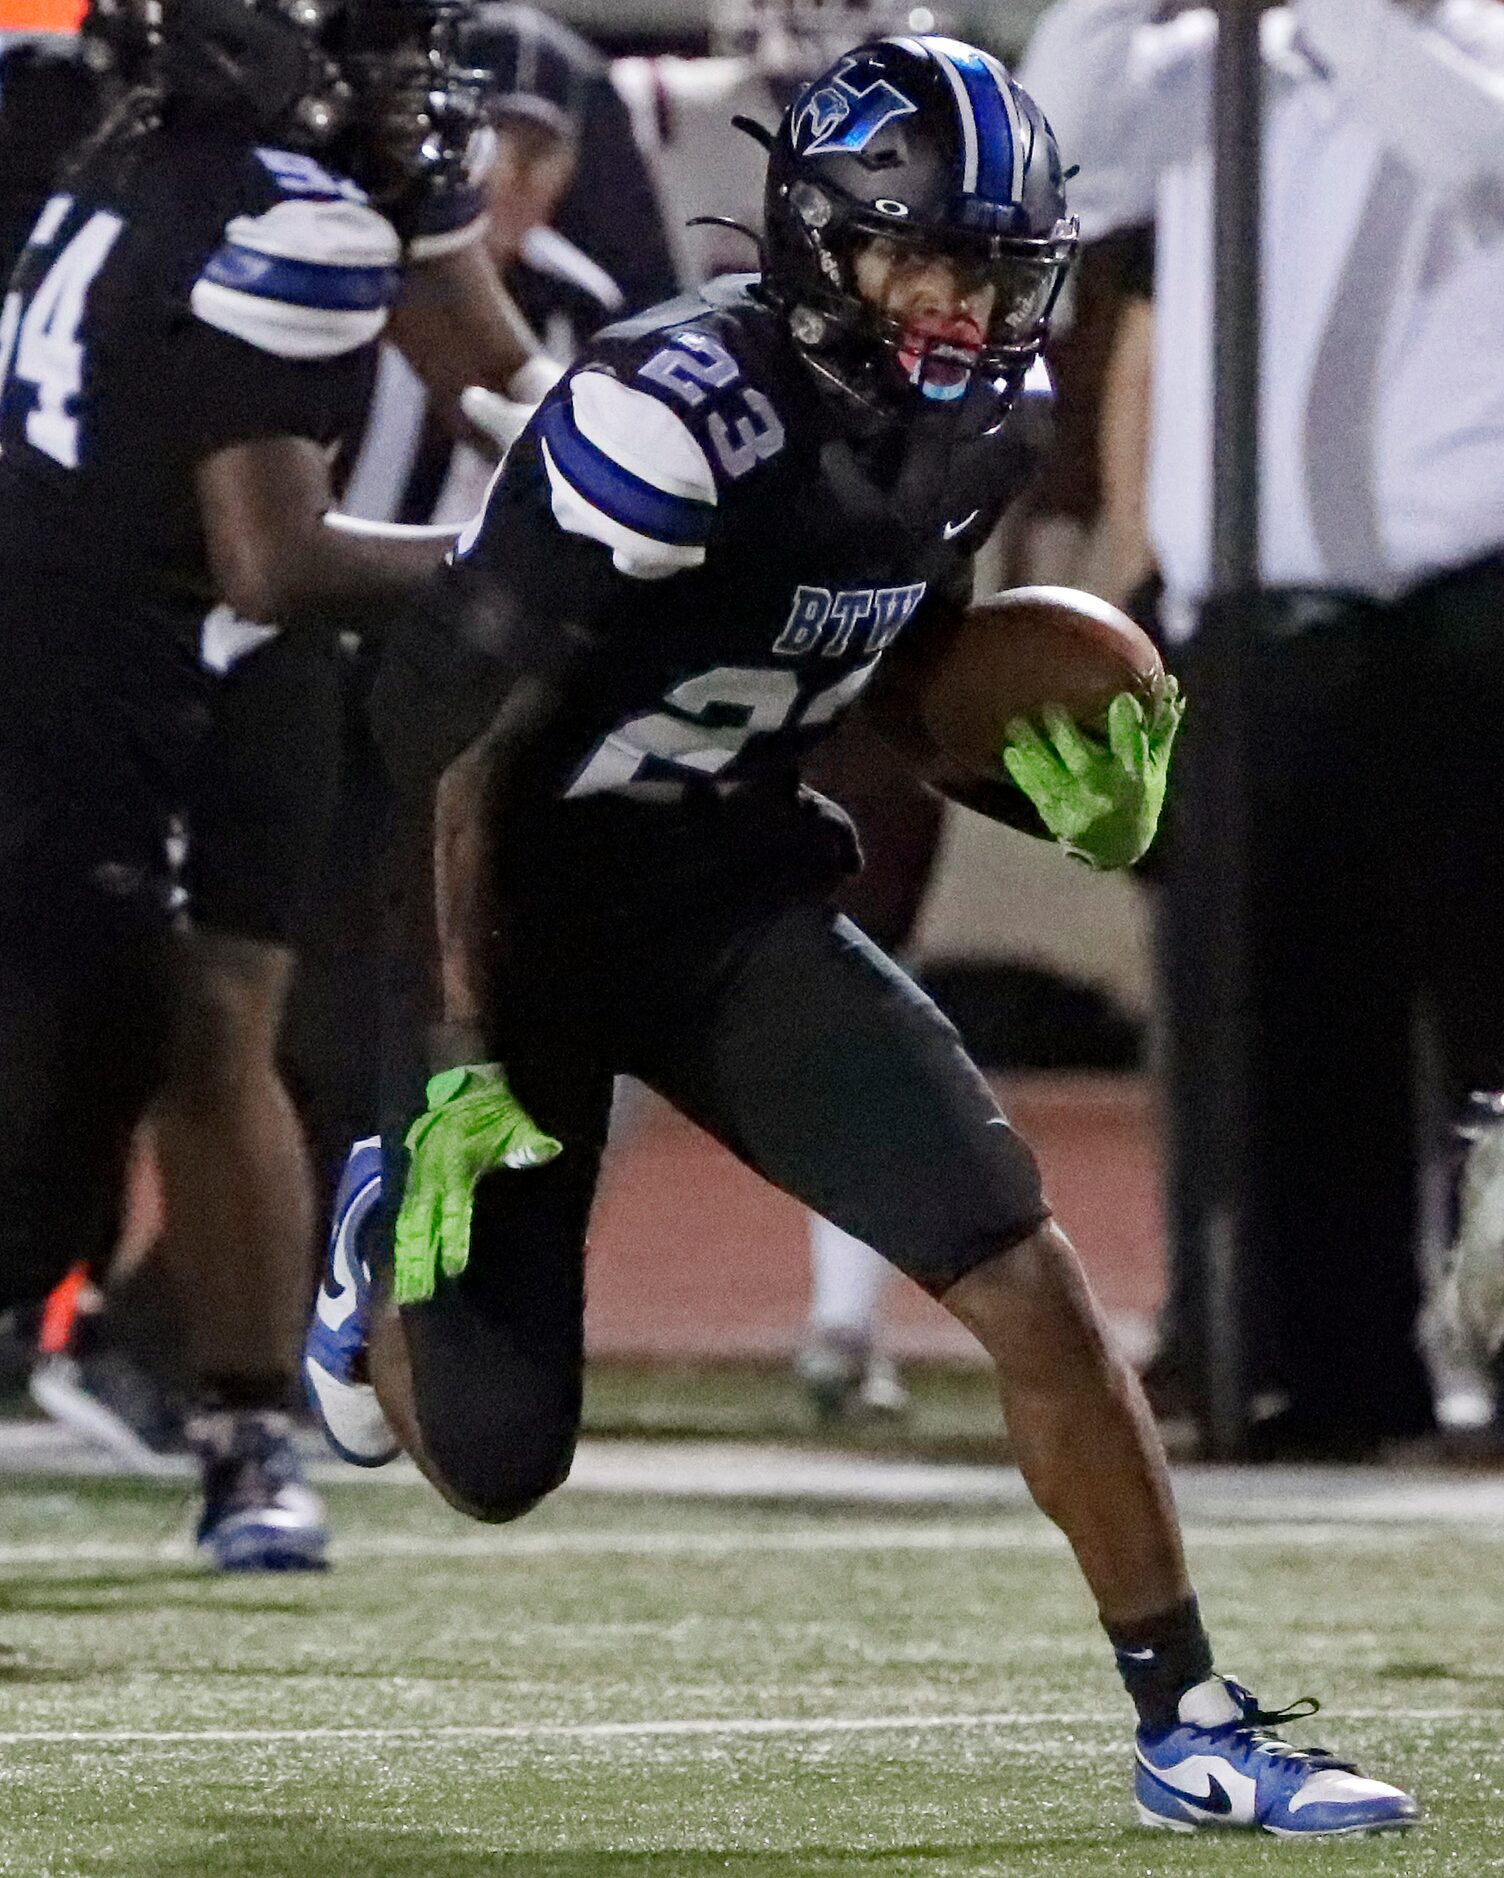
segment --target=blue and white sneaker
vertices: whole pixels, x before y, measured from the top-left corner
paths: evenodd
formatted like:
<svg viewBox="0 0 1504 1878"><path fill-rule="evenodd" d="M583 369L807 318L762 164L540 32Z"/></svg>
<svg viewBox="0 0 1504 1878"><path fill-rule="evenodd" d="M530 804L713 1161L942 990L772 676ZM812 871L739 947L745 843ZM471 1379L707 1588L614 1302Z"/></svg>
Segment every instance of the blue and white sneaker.
<svg viewBox="0 0 1504 1878"><path fill-rule="evenodd" d="M275 1572L324 1570L328 1538L322 1501L307 1485L287 1417L279 1413L218 1410L194 1415L187 1424L187 1439L200 1458L205 1503L195 1537L200 1554L221 1572Z"/></svg>
<svg viewBox="0 0 1504 1878"><path fill-rule="evenodd" d="M304 1345L302 1364L306 1393L328 1442L343 1459L360 1467L378 1467L394 1459L401 1450L362 1366L372 1326L373 1287L370 1270L360 1250L360 1235L380 1202L382 1170L381 1138L369 1137L353 1144L338 1186L325 1271Z"/></svg>
<svg viewBox="0 0 1504 1878"><path fill-rule="evenodd" d="M1308 1699L1281 1711L1263 1711L1248 1689L1215 1676L1189 1690L1180 1700L1178 1725L1155 1735L1139 1729L1136 1752L1135 1789L1139 1819L1144 1825L1181 1832L1231 1828L1260 1830L1280 1837L1361 1834L1410 1826L1420 1817L1415 1800L1395 1787L1360 1775L1355 1768L1318 1748L1295 1746L1273 1732L1280 1724L1314 1714L1319 1705Z"/></svg>

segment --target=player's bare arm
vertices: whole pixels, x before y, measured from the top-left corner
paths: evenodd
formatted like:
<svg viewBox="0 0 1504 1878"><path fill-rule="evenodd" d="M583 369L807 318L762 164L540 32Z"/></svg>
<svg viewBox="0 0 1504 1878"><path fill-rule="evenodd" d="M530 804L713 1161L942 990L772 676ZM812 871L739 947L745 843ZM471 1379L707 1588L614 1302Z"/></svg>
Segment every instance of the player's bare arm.
<svg viewBox="0 0 1504 1878"><path fill-rule="evenodd" d="M449 531L357 532L325 524L333 503L324 451L308 439L283 437L234 444L205 458L196 467L196 481L212 576L218 596L245 619L274 621L286 626L363 627L415 594L424 580L439 566L453 541Z"/></svg>
<svg viewBox="0 0 1504 1878"><path fill-rule="evenodd" d="M519 398L530 388L526 367L541 354L541 344L508 294L483 241L473 241L452 252L410 264L389 323L389 335L424 380L439 407L457 422L462 391L474 384ZM531 401L535 401L555 373L533 385Z"/></svg>

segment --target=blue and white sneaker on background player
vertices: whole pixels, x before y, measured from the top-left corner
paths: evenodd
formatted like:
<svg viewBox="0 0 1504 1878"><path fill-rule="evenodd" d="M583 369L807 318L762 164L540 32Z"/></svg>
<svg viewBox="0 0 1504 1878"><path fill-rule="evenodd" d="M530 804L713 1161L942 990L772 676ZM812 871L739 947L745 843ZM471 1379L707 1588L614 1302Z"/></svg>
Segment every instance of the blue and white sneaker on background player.
<svg viewBox="0 0 1504 1878"><path fill-rule="evenodd" d="M363 1368L370 1333L373 1296L372 1275L360 1248L360 1236L379 1205L381 1194L381 1138L369 1137L353 1144L336 1194L326 1267L304 1346L303 1369L308 1398L329 1443L342 1458L358 1466L376 1467L395 1459L401 1450Z"/></svg>
<svg viewBox="0 0 1504 1878"><path fill-rule="evenodd" d="M186 1439L201 1461L204 1503L195 1538L200 1555L218 1571L240 1573L314 1571L326 1568L328 1535L322 1500L306 1483L289 1419L280 1412L214 1410L197 1413L186 1422Z"/></svg>
<svg viewBox="0 0 1504 1878"><path fill-rule="evenodd" d="M1356 1769L1319 1748L1294 1746L1273 1731L1282 1723L1312 1715L1319 1705L1308 1699L1281 1711L1263 1711L1247 1688L1215 1676L1189 1690L1179 1701L1179 1724L1154 1735L1140 1728L1137 1738L1135 1788L1139 1818L1143 1825L1181 1832L1234 1828L1260 1830L1280 1837L1355 1835L1410 1826L1420 1817L1416 1802L1401 1790L1359 1774Z"/></svg>

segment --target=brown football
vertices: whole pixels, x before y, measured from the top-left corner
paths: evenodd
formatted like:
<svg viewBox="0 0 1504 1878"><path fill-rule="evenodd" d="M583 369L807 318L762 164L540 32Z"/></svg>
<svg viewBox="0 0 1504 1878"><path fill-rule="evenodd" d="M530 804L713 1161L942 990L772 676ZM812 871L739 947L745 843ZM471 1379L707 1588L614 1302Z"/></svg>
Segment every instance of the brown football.
<svg viewBox="0 0 1504 1878"><path fill-rule="evenodd" d="M957 801L1023 827L1033 825L1026 805L998 761L1008 721L1016 716L1036 716L1047 703L1060 706L1084 727L1101 732L1111 698L1128 689L1148 696L1164 678L1164 668L1153 642L1123 611L1089 593L1061 587L1038 586L1012 589L970 605L948 629L938 624L906 645L902 638L885 658L868 696L871 715L926 781Z"/></svg>

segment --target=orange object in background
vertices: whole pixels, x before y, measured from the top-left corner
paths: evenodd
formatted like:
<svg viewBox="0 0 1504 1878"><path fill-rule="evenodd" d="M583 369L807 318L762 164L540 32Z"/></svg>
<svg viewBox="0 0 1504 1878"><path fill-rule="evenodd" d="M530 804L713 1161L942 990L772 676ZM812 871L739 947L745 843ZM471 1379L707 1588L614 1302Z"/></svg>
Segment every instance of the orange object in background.
<svg viewBox="0 0 1504 1878"><path fill-rule="evenodd" d="M72 1268L48 1296L43 1311L38 1334L38 1354L45 1356L61 1355L69 1350L82 1299L92 1290L87 1265L80 1263Z"/></svg>
<svg viewBox="0 0 1504 1878"><path fill-rule="evenodd" d="M82 0L0 0L0 35L29 32L44 32L68 34L77 32L86 10Z"/></svg>

